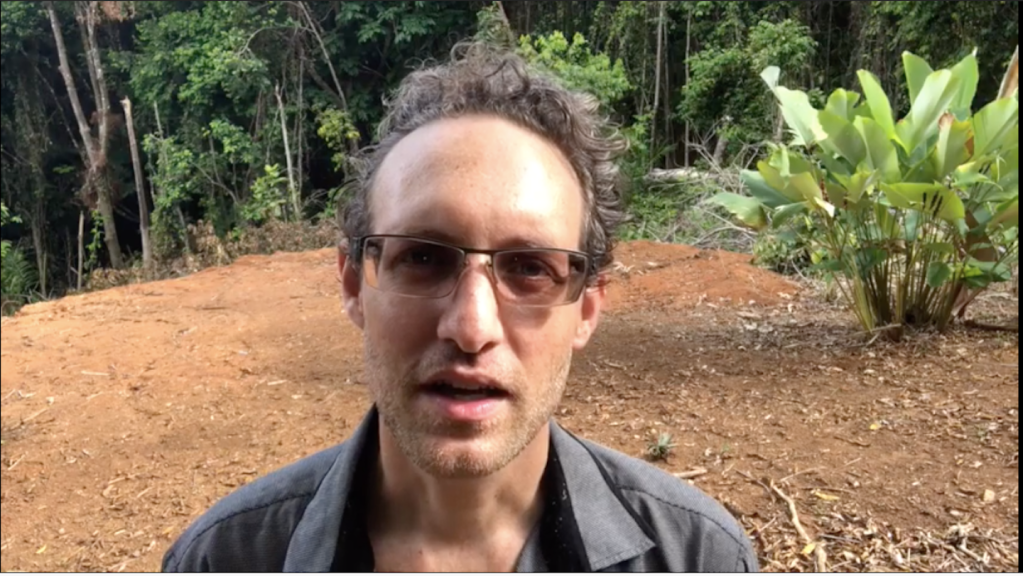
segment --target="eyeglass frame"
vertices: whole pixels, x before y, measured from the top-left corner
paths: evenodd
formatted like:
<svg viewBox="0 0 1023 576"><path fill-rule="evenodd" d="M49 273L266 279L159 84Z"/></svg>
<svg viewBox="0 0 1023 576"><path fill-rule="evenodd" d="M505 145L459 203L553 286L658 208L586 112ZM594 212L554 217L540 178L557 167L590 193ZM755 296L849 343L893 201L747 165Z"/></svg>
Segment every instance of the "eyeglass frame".
<svg viewBox="0 0 1023 576"><path fill-rule="evenodd" d="M456 275L450 291L440 296L419 296L390 292L370 285L370 287L381 292L397 294L403 297L426 300L437 300L449 296L456 291L463 275L469 266L468 255L475 254L487 256L486 267L488 276L495 288L495 294L500 298L501 291L496 289L502 283L494 268L495 258L501 254L510 253L553 252L582 258L587 266L582 274L584 278L575 297L557 304L530 305L512 301L507 303L516 306L534 308L553 308L567 306L579 301L585 292L595 269L595 258L584 252L557 248L529 247L487 250L464 247L438 240L419 236L391 234L372 234L364 236L353 238L354 253L351 254L360 272L360 276L365 280L365 246L367 241L378 239L391 239L415 241L453 249L461 253L461 269Z"/></svg>

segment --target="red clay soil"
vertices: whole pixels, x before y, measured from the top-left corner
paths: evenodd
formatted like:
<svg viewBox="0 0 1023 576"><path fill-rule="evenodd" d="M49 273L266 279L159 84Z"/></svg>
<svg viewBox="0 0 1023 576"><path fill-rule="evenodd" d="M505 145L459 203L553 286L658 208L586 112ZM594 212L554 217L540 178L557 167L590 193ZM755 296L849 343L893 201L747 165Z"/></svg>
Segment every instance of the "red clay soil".
<svg viewBox="0 0 1023 576"><path fill-rule="evenodd" d="M866 518L906 534L966 524L1016 539L1015 548L991 565L1018 564L1018 335L968 331L920 336L898 345L864 342L846 314L824 304L792 282L751 266L747 256L644 243L622 245L608 312L592 346L577 359L559 420L572 431L639 457L659 433L672 434L677 447L661 466L674 473L706 468L695 484L727 505L753 530L767 569L806 569L806 565L783 564L764 535L788 525L787 510L764 489L772 481L795 500L808 532L825 537L837 519ZM0 385L2 412L0 568L5 571L157 571L164 551L191 521L232 489L348 437L369 405L361 380L361 341L340 308L332 251L243 258L232 265L173 280L119 288L28 307L2 323ZM988 307L1017 315L1015 301L990 300Z"/></svg>

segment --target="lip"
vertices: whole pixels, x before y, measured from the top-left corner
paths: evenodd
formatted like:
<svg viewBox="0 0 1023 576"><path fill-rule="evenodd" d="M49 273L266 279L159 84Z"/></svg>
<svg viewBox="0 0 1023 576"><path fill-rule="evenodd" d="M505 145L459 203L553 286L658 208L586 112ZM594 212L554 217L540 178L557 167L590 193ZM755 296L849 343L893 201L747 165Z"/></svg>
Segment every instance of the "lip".
<svg viewBox="0 0 1023 576"><path fill-rule="evenodd" d="M469 390L477 390L490 389L497 390L508 396L514 395L506 386L494 379L481 374L455 370L448 370L435 373L425 380L421 387L424 389L434 384L443 382L459 388L463 388Z"/></svg>
<svg viewBox="0 0 1023 576"><path fill-rule="evenodd" d="M507 409L513 395L505 386L493 379L482 375L459 371L443 371L432 375L420 388L420 400L432 411L436 411L444 418L450 421L479 424L497 417L502 411ZM503 395L469 400L462 400L438 394L434 394L429 391L429 385L441 382L470 390L495 389L500 391Z"/></svg>

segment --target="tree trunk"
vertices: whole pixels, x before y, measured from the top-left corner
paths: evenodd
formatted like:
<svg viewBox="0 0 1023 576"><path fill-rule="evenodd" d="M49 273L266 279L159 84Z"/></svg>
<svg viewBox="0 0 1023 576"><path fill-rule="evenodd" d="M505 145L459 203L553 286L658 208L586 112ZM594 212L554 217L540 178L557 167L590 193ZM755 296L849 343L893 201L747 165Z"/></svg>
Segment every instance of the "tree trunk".
<svg viewBox="0 0 1023 576"><path fill-rule="evenodd" d="M275 94L278 104L282 134L285 151L289 188L289 197L295 221L300 221L302 216L301 198L296 185L293 161L291 154L290 147L286 113L281 93L281 88L279 84L275 88Z"/></svg>
<svg viewBox="0 0 1023 576"><path fill-rule="evenodd" d="M719 135L715 150L713 156L713 163L715 167L722 167L729 140L724 135Z"/></svg>
<svg viewBox="0 0 1023 576"><path fill-rule="evenodd" d="M656 68L655 73L655 81L653 111L651 117L651 133L650 154L652 155L656 153L657 133L657 116L660 106L662 80L665 32L666 16L666 1L658 2L659 6L658 22L657 27L657 41L655 63Z"/></svg>
<svg viewBox="0 0 1023 576"><path fill-rule="evenodd" d="M122 254L119 247L119 241L116 229L116 221L115 208L109 193L109 182L105 174L97 177L92 184L97 192L97 209L102 219L105 244L108 248L108 255L110 259L110 266L115 269L120 269L124 266ZM111 246L116 247L111 250Z"/></svg>
<svg viewBox="0 0 1023 576"><path fill-rule="evenodd" d="M80 210L78 229L78 240L77 249L78 255L77 278L77 291L81 292L83 285L84 263L84 239L85 209Z"/></svg>
<svg viewBox="0 0 1023 576"><path fill-rule="evenodd" d="M691 70L690 61L692 50L692 42L693 6L687 6L686 50L685 57L685 82L687 87L691 79ZM685 124L684 163L687 168L691 166L691 159L690 144L692 128L691 120L687 118Z"/></svg>
<svg viewBox="0 0 1023 576"><path fill-rule="evenodd" d="M67 52L59 21L53 3L48 1L47 6L58 53L59 67L68 92L71 105L74 112L89 164L92 165L96 162L92 136L72 74L68 60Z"/></svg>
<svg viewBox="0 0 1023 576"><path fill-rule="evenodd" d="M310 31L312 32L320 47L323 58L331 74L336 90L337 97L340 99L341 108L342 112L348 113L348 102L331 60L330 54L327 50L317 23L313 18L306 2L300 0L297 4L304 15ZM357 153L359 148L358 141L354 140L349 140L349 152L353 154Z"/></svg>
<svg viewBox="0 0 1023 576"><path fill-rule="evenodd" d="M506 37L507 47L511 49L514 49L516 45L516 37L510 20L504 5L502 1L496 1L495 3L498 9L498 12L502 20Z"/></svg>
<svg viewBox="0 0 1023 576"><path fill-rule="evenodd" d="M33 246L36 257L40 290L44 298L48 298L48 255L44 240L45 212L41 211L37 209L31 224L31 229L33 241Z"/></svg>
<svg viewBox="0 0 1023 576"><path fill-rule="evenodd" d="M304 71L305 59L301 49L299 51L299 70L297 80L297 105L298 111L296 115L295 129L294 129L296 144L296 181L300 192L304 186L304 153L303 149L304 133L305 106L304 101Z"/></svg>
<svg viewBox="0 0 1023 576"><path fill-rule="evenodd" d="M113 201L106 173L106 154L109 125L109 111L104 78L98 58L98 51L95 44L94 14L90 5L84 11L81 4L76 4L76 11L80 16L81 24L84 28L83 38L87 39L86 56L89 63L90 79L99 92L94 97L98 107L96 116L99 124L99 141L94 138L85 115L69 63L66 46L53 2L46 2L58 54L59 66L78 125L88 163L83 191L87 197L90 191L96 194L98 208L103 216L104 237L111 265L115 268L123 268L123 256L115 226Z"/></svg>
<svg viewBox="0 0 1023 576"><path fill-rule="evenodd" d="M149 209L145 191L145 180L134 128L132 108L130 99L126 97L122 101L128 134L135 176L136 190L139 204L140 232L143 251L143 261L145 270L151 270L154 265L150 231L150 220Z"/></svg>

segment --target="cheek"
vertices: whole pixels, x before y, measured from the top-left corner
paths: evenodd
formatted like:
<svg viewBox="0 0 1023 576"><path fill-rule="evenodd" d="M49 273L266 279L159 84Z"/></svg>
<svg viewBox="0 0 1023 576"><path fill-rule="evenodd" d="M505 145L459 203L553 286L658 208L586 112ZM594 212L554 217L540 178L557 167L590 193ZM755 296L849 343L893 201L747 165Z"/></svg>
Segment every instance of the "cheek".
<svg viewBox="0 0 1023 576"><path fill-rule="evenodd" d="M435 337L437 322L428 308L417 303L396 302L383 297L366 298L364 305L365 323L364 333L367 339L377 352L392 355L411 354L428 345L431 337Z"/></svg>
<svg viewBox="0 0 1023 576"><path fill-rule="evenodd" d="M550 311L541 318L536 318L531 321L511 321L512 328L508 331L511 344L524 364L528 366L544 367L562 362L564 357L571 354L578 324L578 313L569 307L565 309Z"/></svg>

